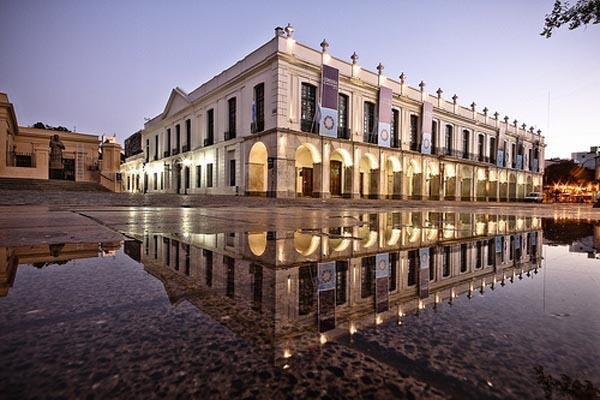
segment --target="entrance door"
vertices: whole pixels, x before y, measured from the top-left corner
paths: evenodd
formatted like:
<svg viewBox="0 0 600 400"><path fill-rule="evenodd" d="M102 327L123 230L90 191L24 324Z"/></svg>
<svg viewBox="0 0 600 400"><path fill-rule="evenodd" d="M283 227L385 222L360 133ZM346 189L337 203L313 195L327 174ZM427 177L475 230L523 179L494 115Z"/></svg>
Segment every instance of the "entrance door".
<svg viewBox="0 0 600 400"><path fill-rule="evenodd" d="M181 179L182 181L181 176L182 168L180 164L177 164L176 169L176 185L177 193L180 194L181 192Z"/></svg>
<svg viewBox="0 0 600 400"><path fill-rule="evenodd" d="M330 163L330 192L332 196L341 196L341 189L342 183L341 179L342 173L342 162L333 160Z"/></svg>
<svg viewBox="0 0 600 400"><path fill-rule="evenodd" d="M362 198L364 195L364 174L365 173L361 172L359 174L359 193Z"/></svg>
<svg viewBox="0 0 600 400"><path fill-rule="evenodd" d="M63 159L64 171L64 179L67 180L74 181L75 179L75 160L73 159Z"/></svg>
<svg viewBox="0 0 600 400"><path fill-rule="evenodd" d="M304 167L301 169L302 185L302 196L312 196L313 188L313 169Z"/></svg>

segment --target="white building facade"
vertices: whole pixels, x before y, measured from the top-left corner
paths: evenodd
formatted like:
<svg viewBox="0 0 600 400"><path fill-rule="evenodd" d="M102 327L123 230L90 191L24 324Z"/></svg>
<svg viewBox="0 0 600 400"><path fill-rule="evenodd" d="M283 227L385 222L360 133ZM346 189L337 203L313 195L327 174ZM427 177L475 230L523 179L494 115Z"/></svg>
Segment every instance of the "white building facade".
<svg viewBox="0 0 600 400"><path fill-rule="evenodd" d="M274 38L231 67L188 94L177 87L172 91L163 112L146 123L142 132L143 154L128 158L121 168L125 190L131 191L295 197L304 196L323 197L422 199L439 199L473 201L516 201L530 192L541 190L544 165L544 138L533 129L495 113L491 116L485 107L480 113L473 102L468 108L459 105L456 95L449 101L443 98L441 89L430 95L422 81L418 89L408 86L403 73L397 81L386 76L380 63L377 73L361 68L355 53L347 63L328 54L328 45L324 40L321 50L315 50L295 41L292 26L277 28ZM324 64L339 71L336 137L319 135L319 109L322 87L322 72ZM381 87L391 89L390 141L378 146L377 122Z"/></svg>

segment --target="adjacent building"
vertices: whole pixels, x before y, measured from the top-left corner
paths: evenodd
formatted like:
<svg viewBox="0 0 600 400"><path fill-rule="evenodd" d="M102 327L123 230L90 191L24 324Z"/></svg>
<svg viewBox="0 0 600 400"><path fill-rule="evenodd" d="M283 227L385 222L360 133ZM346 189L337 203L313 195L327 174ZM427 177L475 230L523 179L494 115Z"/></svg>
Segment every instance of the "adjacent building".
<svg viewBox="0 0 600 400"><path fill-rule="evenodd" d="M271 196L278 197L327 197L515 201L534 191L541 191L545 142L539 131L484 108L479 110L474 102L468 107L460 106L457 95L445 100L442 89L429 93L423 81L418 88L408 87L404 73L396 80L386 75L382 64L373 72L361 67L355 52L348 63L331 55L325 40L318 51L296 41L293 28L289 24L285 29L277 27L273 38L232 66L188 94L180 88L173 89L162 113L148 121L141 132L141 153L129 155L122 168L124 190L131 191Z"/></svg>
<svg viewBox="0 0 600 400"><path fill-rule="evenodd" d="M121 187L119 177L121 146L113 140L101 140L99 136L76 132L41 129L19 126L17 120L13 105L6 94L0 92L0 178L34 179L43 180L53 179L80 182L93 182L98 183L113 191L119 191ZM60 142L61 150L57 160L59 168L53 168L52 161L52 142Z"/></svg>

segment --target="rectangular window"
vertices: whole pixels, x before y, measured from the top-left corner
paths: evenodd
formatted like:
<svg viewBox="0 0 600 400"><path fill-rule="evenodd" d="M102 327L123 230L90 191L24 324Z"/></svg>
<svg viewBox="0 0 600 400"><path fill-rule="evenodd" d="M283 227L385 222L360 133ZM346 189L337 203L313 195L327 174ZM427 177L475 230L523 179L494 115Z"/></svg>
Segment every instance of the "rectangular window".
<svg viewBox="0 0 600 400"><path fill-rule="evenodd" d="M167 157L171 155L171 130L172 129L168 128L166 134L166 148L164 156Z"/></svg>
<svg viewBox="0 0 600 400"><path fill-rule="evenodd" d="M375 130L375 104L371 102L364 102L364 111L363 138L364 142L369 143L377 144L377 133Z"/></svg>
<svg viewBox="0 0 600 400"><path fill-rule="evenodd" d="M437 149L438 143L437 137L438 139L438 122L434 120L433 122L432 120L432 127L431 148L431 152L432 154L436 154L438 153Z"/></svg>
<svg viewBox="0 0 600 400"><path fill-rule="evenodd" d="M149 139L146 139L145 159L146 164L149 160L150 154L149 156L150 150L150 143Z"/></svg>
<svg viewBox="0 0 600 400"><path fill-rule="evenodd" d="M348 120L348 112L349 96L340 93L338 97L338 138L349 139L350 137L349 127Z"/></svg>
<svg viewBox="0 0 600 400"><path fill-rule="evenodd" d="M229 162L229 185L231 186L235 186L236 184L236 160L234 159L230 159Z"/></svg>
<svg viewBox="0 0 600 400"><path fill-rule="evenodd" d="M184 181L185 189L189 189L190 187L190 167L186 166L184 170Z"/></svg>
<svg viewBox="0 0 600 400"><path fill-rule="evenodd" d="M191 119L187 119L186 122L186 142L184 151L188 151L191 150Z"/></svg>
<svg viewBox="0 0 600 400"><path fill-rule="evenodd" d="M419 266L419 255L418 250L412 250L408 252L408 267L407 286L414 286L417 282L417 273Z"/></svg>
<svg viewBox="0 0 600 400"><path fill-rule="evenodd" d="M452 147L453 139L453 127L450 125L446 125L445 128L445 143L446 155L452 155L453 145Z"/></svg>
<svg viewBox="0 0 600 400"><path fill-rule="evenodd" d="M346 299L347 295L346 293L347 283L348 261L336 261L336 279L335 283L336 287L336 306L346 303Z"/></svg>
<svg viewBox="0 0 600 400"><path fill-rule="evenodd" d="M483 243L482 241L478 241L476 244L476 268L482 268L483 264Z"/></svg>
<svg viewBox="0 0 600 400"><path fill-rule="evenodd" d="M367 257L363 257L361 261L361 298L367 298L373 295L374 291L374 278L375 272L376 256L369 256Z"/></svg>
<svg viewBox="0 0 600 400"><path fill-rule="evenodd" d="M155 136L154 151L154 160L158 160L159 158L159 135L157 135Z"/></svg>
<svg viewBox="0 0 600 400"><path fill-rule="evenodd" d="M158 189L158 173L155 172L153 175L153 189L156 190Z"/></svg>
<svg viewBox="0 0 600 400"><path fill-rule="evenodd" d="M470 132L467 130L463 130L462 141L462 156L465 160L469 158L469 146Z"/></svg>
<svg viewBox="0 0 600 400"><path fill-rule="evenodd" d="M389 256L389 289L388 287L389 292L393 292L393 291L397 290L397 275L399 259L399 253L390 253Z"/></svg>
<svg viewBox="0 0 600 400"><path fill-rule="evenodd" d="M420 143L418 135L419 131L418 130L419 118L416 114L411 114L410 119L410 150L417 151L421 150L420 149Z"/></svg>
<svg viewBox="0 0 600 400"><path fill-rule="evenodd" d="M443 258L442 262L443 266L443 277L449 277L451 269L450 266L451 250L449 246L445 246L443 249Z"/></svg>
<svg viewBox="0 0 600 400"><path fill-rule="evenodd" d="M513 169L516 168L516 145L515 143L511 143L511 165Z"/></svg>
<svg viewBox="0 0 600 400"><path fill-rule="evenodd" d="M480 134L479 136L478 134L478 161L483 162L484 160L485 153L484 140L484 135Z"/></svg>
<svg viewBox="0 0 600 400"><path fill-rule="evenodd" d="M203 252L205 268L206 273L205 278L206 286L208 287L212 287L213 269L213 252L209 250L203 249Z"/></svg>
<svg viewBox="0 0 600 400"><path fill-rule="evenodd" d="M313 311L314 307L316 290L314 277L316 276L317 270L317 264L311 264L309 265L300 267L298 271L298 311L299 315L306 315Z"/></svg>
<svg viewBox="0 0 600 400"><path fill-rule="evenodd" d="M213 187L213 164L211 163L206 165L206 187Z"/></svg>
<svg viewBox="0 0 600 400"><path fill-rule="evenodd" d="M260 83L254 87L255 112L255 125L252 130L254 132L260 132L264 130L264 123L265 119L264 112L264 83Z"/></svg>
<svg viewBox="0 0 600 400"><path fill-rule="evenodd" d="M429 280L432 281L435 279L436 273L436 261L435 263L436 248L432 247L429 250Z"/></svg>
<svg viewBox="0 0 600 400"><path fill-rule="evenodd" d="M177 124L175 128L176 128L176 135L175 139L176 143L175 142L176 148L174 154L179 154L181 150L181 133L180 124Z"/></svg>
<svg viewBox="0 0 600 400"><path fill-rule="evenodd" d="M199 188L201 187L202 172L202 168L201 165L197 165L196 168L196 187Z"/></svg>
<svg viewBox="0 0 600 400"><path fill-rule="evenodd" d="M237 109L236 98L234 97L228 100L228 130L225 136L225 140L232 139L236 137L236 117Z"/></svg>
<svg viewBox="0 0 600 400"><path fill-rule="evenodd" d="M316 109L316 86L306 83L301 83L301 130L305 132L317 132L316 127L315 117Z"/></svg>
<svg viewBox="0 0 600 400"><path fill-rule="evenodd" d="M206 137L204 142L204 146L208 146L214 144L214 109L211 109L207 111L207 124Z"/></svg>
<svg viewBox="0 0 600 400"><path fill-rule="evenodd" d="M396 109L392 109L392 117L390 129L391 147L395 148L399 148L400 147L400 143L399 118L399 111Z"/></svg>
<svg viewBox="0 0 600 400"><path fill-rule="evenodd" d="M461 243L460 254L460 272L466 272L468 268L468 244L464 243L462 245Z"/></svg>
<svg viewBox="0 0 600 400"><path fill-rule="evenodd" d="M494 263L495 255L495 239L489 239L487 243L487 265L491 267Z"/></svg>
<svg viewBox="0 0 600 400"><path fill-rule="evenodd" d="M496 156L497 152L496 147L496 138L494 137L490 137L489 144L489 162L493 164L496 164Z"/></svg>

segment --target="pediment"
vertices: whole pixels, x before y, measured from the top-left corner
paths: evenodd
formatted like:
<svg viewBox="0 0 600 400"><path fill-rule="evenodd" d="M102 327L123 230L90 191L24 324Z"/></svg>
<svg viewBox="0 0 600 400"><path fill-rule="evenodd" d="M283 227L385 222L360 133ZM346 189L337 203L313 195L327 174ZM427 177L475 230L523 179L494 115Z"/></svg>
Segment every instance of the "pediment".
<svg viewBox="0 0 600 400"><path fill-rule="evenodd" d="M177 113L186 107L191 103L189 99L187 94L181 88L176 88L172 90L164 110L162 114L162 119L166 118Z"/></svg>

